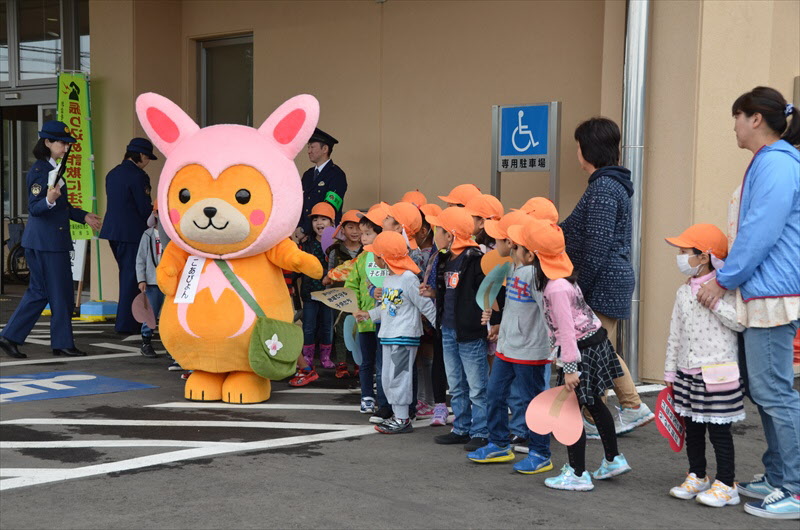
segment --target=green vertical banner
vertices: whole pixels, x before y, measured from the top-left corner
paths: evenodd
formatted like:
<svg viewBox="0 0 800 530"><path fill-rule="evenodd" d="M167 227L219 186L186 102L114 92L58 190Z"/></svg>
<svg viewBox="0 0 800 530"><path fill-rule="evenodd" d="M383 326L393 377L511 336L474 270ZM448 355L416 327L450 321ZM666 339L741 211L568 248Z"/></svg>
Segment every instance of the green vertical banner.
<svg viewBox="0 0 800 530"><path fill-rule="evenodd" d="M85 74L78 72L73 73L60 73L58 79L58 96L57 111L58 119L67 125L70 135L78 141L72 146L64 177L68 187L68 200L72 206L90 212L95 212L95 187L88 83ZM92 229L87 225L69 221L72 240L90 239L94 236Z"/></svg>

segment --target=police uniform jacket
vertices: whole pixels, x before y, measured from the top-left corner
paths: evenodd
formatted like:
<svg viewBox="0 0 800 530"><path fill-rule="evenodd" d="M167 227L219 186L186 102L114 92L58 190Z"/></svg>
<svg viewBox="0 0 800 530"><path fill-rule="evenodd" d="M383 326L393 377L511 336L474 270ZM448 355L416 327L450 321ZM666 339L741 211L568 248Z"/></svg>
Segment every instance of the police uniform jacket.
<svg viewBox="0 0 800 530"><path fill-rule="evenodd" d="M345 172L330 160L323 168L318 176L314 178L314 166L303 174L302 183L304 199L302 216L298 225L303 228L306 234L312 233L309 215L314 205L320 202L326 201L332 204L336 211L335 225L339 223L341 216L343 200L347 189L347 182Z"/></svg>
<svg viewBox="0 0 800 530"><path fill-rule="evenodd" d="M22 247L29 249L43 251L71 251L73 247L70 232L69 220L85 224L86 211L71 206L67 198L67 187L66 183L61 189L61 195L57 198L53 207L49 208L46 200L48 173L55 168L48 161L37 160L28 172L26 182L29 195L28 202L29 218L23 234Z"/></svg>
<svg viewBox="0 0 800 530"><path fill-rule="evenodd" d="M144 232L147 228L147 220L152 212L152 203L149 195L150 189L150 179L146 172L130 160L125 160L109 172L106 178L107 207L102 228L99 237L107 240L129 242L138 244Z"/></svg>

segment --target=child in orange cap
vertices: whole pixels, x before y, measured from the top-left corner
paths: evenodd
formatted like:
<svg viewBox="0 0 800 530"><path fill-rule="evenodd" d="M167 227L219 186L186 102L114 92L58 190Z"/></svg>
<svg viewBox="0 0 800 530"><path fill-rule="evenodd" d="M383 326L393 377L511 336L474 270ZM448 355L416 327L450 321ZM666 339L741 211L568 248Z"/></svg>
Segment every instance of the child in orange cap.
<svg viewBox="0 0 800 530"><path fill-rule="evenodd" d="M542 438L535 435L528 428L525 415L531 399L541 391L549 388L551 370L549 361L541 366L542 373L534 373L537 382L540 375L545 385L532 384L526 373L515 377L511 383L508 399L508 408L512 411L508 426L512 435L511 442L516 452L529 453L529 457L518 464L518 472L528 473L533 469L543 469L548 466L534 461L538 455L549 458L549 443L545 444ZM511 256L514 268L505 285L522 285L522 295L527 290L532 297L537 291L535 285L524 286L531 283L527 277L532 269L518 259L518 247L509 237L507 231L511 225L524 224L532 220L531 216L517 209L505 215L500 220L487 220L484 225L487 235L495 240L495 248L501 257ZM502 318L500 325L493 326L490 335L497 335L496 357L507 360L514 357L517 352L511 351L506 355L503 351L510 349L505 338L501 339L500 335L507 335L514 332L514 326L507 330L502 327L512 326ZM519 288L509 291L506 287L504 296L508 305L510 297L519 298ZM484 324L490 320L492 314L484 312ZM525 318L536 318L537 312L532 310ZM489 424L495 419L489 414ZM524 302L526 308L531 302ZM490 389L490 409L492 394ZM530 330L530 326L521 328ZM490 373L490 388L492 385ZM516 349L512 344L511 349Z"/></svg>
<svg viewBox="0 0 800 530"><path fill-rule="evenodd" d="M367 311L359 310L353 313L358 320L370 319L381 324L379 333L383 360L381 382L388 401L392 407L394 416L375 427L377 431L386 434L406 433L413 431L409 414L409 409L413 401L412 376L416 353L422 333L422 314L432 322L436 317L436 310L432 301L420 295L420 282L416 275L420 271L409 255L405 239L396 232L386 231L377 236L373 244L365 247L366 252L373 252L378 265L392 272L384 281L380 306Z"/></svg>
<svg viewBox="0 0 800 530"><path fill-rule="evenodd" d="M332 310L320 302L313 299L311 293L325 289L322 281L301 274L301 286L300 291L303 304L302 317L304 340L302 356L308 367L302 367L289 383L293 386L303 386L319 378L313 367L313 363L317 342L319 343L320 360L323 367L328 368L335 367L330 358L332 346L333 332ZM321 242L323 232L327 227L332 226L335 218L335 208L327 202L320 202L313 207L309 215L312 232L311 236L300 245L302 250L317 257L324 268L323 277L327 274L327 259L322 249Z"/></svg>
<svg viewBox="0 0 800 530"><path fill-rule="evenodd" d="M417 207L420 208L428 202L426 196L421 192L417 189L406 192L401 199L401 202L408 202L413 204Z"/></svg>
<svg viewBox="0 0 800 530"><path fill-rule="evenodd" d="M332 271L344 263L354 260L362 250L361 240L361 232L359 226L359 210L349 210L342 215L341 223L333 234L334 242L327 250L328 271ZM344 319L339 311L334 311L333 318L334 324L334 345L333 349L336 360L336 370L335 374L337 378L345 378L351 376L348 367L348 352L345 346L343 333ZM344 281L335 282L326 275L322 281L323 285L333 287L344 287ZM358 369L356 365L354 371L357 376Z"/></svg>
<svg viewBox="0 0 800 530"><path fill-rule="evenodd" d="M592 478L602 480L626 473L631 469L623 455L619 453L613 417L601 397L613 384L613 378L621 376L622 370L613 348L599 319L585 301L572 273L574 268L566 253L563 233L556 223L538 220L524 225L515 225L508 228L509 237L520 246L523 258L531 261L536 269L536 287L543 291L544 311L551 343L558 348L559 384L576 393L580 405L585 406L592 415L603 444L605 456L598 470L590 475L585 468L586 435L583 431L580 439L568 448L569 463L563 467L559 476L546 479L545 484L549 488L579 491L593 490Z"/></svg>
<svg viewBox="0 0 800 530"><path fill-rule="evenodd" d="M481 190L476 186L472 184L461 184L452 189L448 195L444 196L439 196L438 198L447 204L448 207L456 206L461 207L465 206L468 201L473 197L481 194Z"/></svg>
<svg viewBox="0 0 800 530"><path fill-rule="evenodd" d="M555 205L550 199L543 197L533 197L527 201L519 210L535 218L545 220L554 223L558 223L559 214Z"/></svg>
<svg viewBox="0 0 800 530"><path fill-rule="evenodd" d="M471 216L464 208L448 207L438 216L431 216L427 219L435 228L435 240L437 247L447 252L438 259L436 289L424 284L421 293L437 300L437 327L441 332L444 359L451 396L451 404L455 417L451 433L434 438L437 444L462 444L466 450L473 451L487 444L487 400L486 389L488 380L487 341L487 327L481 323L482 311L476 301L476 293L484 277L480 263L483 254L472 237L474 224Z"/></svg>
<svg viewBox="0 0 800 530"><path fill-rule="evenodd" d="M419 208L409 202L399 202L392 205L387 208L387 215L384 220L382 226L384 231L392 231L400 233L404 236L410 249L414 249L418 248L416 241L415 236L422 226L422 217Z"/></svg>
<svg viewBox="0 0 800 530"><path fill-rule="evenodd" d="M524 446L529 457L514 464L513 469L521 474L534 474L552 470L549 435L545 436L531 432L523 422L524 428L514 424L520 417L524 418L528 405L533 398L549 387L550 344L542 310L542 292L537 288L535 280L536 270L529 255L518 247L513 258L515 265L506 279L503 313L496 348L496 358L493 363L487 390L488 408L489 444L468 454L467 458L477 463L505 462L514 460L512 445ZM483 323L489 323L493 311L487 308L483 315ZM523 213L522 223L537 222ZM513 421L510 425L507 412L510 408ZM509 440L510 433L514 435L515 440Z"/></svg>
<svg viewBox="0 0 800 530"><path fill-rule="evenodd" d="M481 194L473 197L465 204L465 208L469 214L473 217L474 224L473 235L484 251L485 252L494 247L494 240L488 236L484 230L484 225L486 220L496 220L501 218L504 213L504 208L500 201L492 195L488 194Z"/></svg>
<svg viewBox="0 0 800 530"><path fill-rule="evenodd" d="M734 291L728 291L711 311L697 302L696 295L702 285L716 280L716 269L721 268L727 255L727 237L719 228L710 224L697 224L690 227L677 237L665 238L668 244L678 247L677 264L679 270L690 278L688 283L682 282L677 292L671 320L666 354L664 379L668 386L673 387L675 411L684 419L686 429L685 444L690 467L684 483L670 489L670 495L682 499L694 499L699 503L715 507L738 504L740 500L735 482L734 449L731 427L733 423L745 419L744 400L738 364L738 342L736 333L745 330L737 321ZM713 446L717 464L715 482L711 482L706 473L705 442L706 430Z"/></svg>
<svg viewBox="0 0 800 530"><path fill-rule="evenodd" d="M379 350L376 325L370 320L357 322L359 345L363 359L359 367L359 377L361 389L360 413L370 414L369 421L373 423L380 423L392 417L392 411L386 399L381 382L381 372L382 362ZM368 251L362 250L345 282L345 287L352 289L356 293L359 309L367 311L375 307L376 297L380 298L382 291L371 280L375 272L374 263L370 259L373 255ZM386 203L379 203L370 208L366 214L360 214L359 226L361 233L361 242L364 247L371 245L382 230L381 226L386 214Z"/></svg>

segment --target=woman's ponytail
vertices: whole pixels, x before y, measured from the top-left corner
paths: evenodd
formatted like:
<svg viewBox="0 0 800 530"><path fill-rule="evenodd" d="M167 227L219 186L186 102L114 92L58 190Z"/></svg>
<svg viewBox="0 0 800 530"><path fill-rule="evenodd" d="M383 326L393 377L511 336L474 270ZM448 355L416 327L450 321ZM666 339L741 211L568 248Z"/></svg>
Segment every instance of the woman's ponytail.
<svg viewBox="0 0 800 530"><path fill-rule="evenodd" d="M788 102L786 109L790 112L787 112L787 129L781 138L796 147L800 147L800 109Z"/></svg>

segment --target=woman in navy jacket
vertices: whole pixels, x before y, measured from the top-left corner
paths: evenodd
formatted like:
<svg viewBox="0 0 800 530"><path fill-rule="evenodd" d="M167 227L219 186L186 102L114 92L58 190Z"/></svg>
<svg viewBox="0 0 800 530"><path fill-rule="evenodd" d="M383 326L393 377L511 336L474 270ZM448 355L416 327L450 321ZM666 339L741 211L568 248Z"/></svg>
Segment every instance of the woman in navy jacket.
<svg viewBox="0 0 800 530"><path fill-rule="evenodd" d="M55 159L61 159L66 152L67 144L76 142L63 122L49 121L44 124L33 152L37 160L27 174L26 184L29 194L28 200L29 216L22 240L28 266L30 270L30 283L18 306L0 335L0 347L10 356L20 358L27 357L16 348L23 343L48 303L51 311L51 345L54 355L82 356L87 354L75 348L72 331L71 319L74 308L74 292L69 253L73 248L70 233L70 220L87 224L95 230L101 229L102 219L96 215L71 206L67 198L67 189L64 181L60 180L52 188L48 187L48 175L57 170Z"/></svg>

